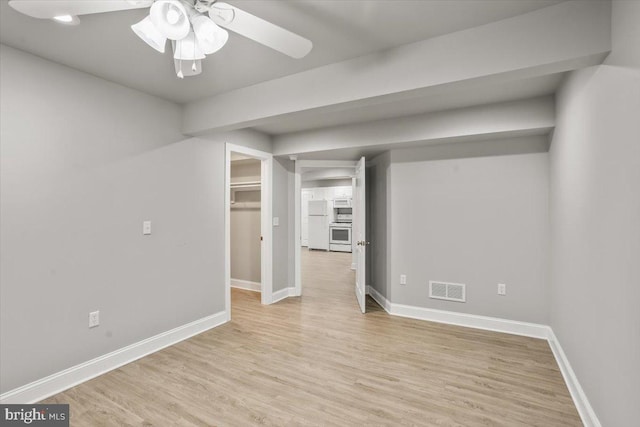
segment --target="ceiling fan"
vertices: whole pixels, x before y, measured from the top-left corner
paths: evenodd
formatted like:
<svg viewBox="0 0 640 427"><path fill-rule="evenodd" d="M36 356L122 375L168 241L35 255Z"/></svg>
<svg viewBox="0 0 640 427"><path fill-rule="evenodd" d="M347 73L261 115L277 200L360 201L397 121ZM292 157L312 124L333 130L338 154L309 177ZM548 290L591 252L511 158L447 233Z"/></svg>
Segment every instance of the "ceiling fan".
<svg viewBox="0 0 640 427"><path fill-rule="evenodd" d="M131 26L135 34L160 53L164 53L167 39L171 40L175 70L179 78L201 74L201 61L208 54L213 54L224 46L229 36L225 28L296 59L307 55L312 48L312 42L305 38L226 3L215 0L10 0L9 5L16 10L31 17L42 19L51 19L67 25L76 25L80 23L78 16L83 15L133 9L150 8L150 14L141 21Z"/></svg>

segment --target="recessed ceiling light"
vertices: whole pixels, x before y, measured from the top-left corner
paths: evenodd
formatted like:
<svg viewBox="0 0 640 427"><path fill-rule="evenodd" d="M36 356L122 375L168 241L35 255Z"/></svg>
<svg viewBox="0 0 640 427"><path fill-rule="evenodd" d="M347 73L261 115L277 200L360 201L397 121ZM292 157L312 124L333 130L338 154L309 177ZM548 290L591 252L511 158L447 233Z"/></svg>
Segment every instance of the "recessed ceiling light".
<svg viewBox="0 0 640 427"><path fill-rule="evenodd" d="M52 18L57 22L62 23L68 25L76 25L80 22L78 17L77 16L67 15L59 15Z"/></svg>

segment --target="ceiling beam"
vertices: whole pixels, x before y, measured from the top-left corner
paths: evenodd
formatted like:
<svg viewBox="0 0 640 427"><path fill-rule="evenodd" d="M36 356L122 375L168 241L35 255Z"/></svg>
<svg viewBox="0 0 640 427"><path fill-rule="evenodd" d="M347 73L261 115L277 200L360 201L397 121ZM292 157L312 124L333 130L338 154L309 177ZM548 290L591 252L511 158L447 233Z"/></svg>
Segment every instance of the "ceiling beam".
<svg viewBox="0 0 640 427"><path fill-rule="evenodd" d="M357 124L352 124L276 136L273 140L273 155L278 156L360 147L389 146L395 144L440 142L463 140L470 137L524 134L547 134L555 125L555 115L554 100L552 96L472 107Z"/></svg>
<svg viewBox="0 0 640 427"><path fill-rule="evenodd" d="M430 90L472 88L478 85L510 79L527 78L579 68L601 62L611 47L609 2L572 0L501 21L405 45L235 90L209 98L185 104L183 122L183 132L188 135L200 135L213 131L230 130L259 125L279 117L305 111L330 111L398 100L408 97L430 94Z"/></svg>

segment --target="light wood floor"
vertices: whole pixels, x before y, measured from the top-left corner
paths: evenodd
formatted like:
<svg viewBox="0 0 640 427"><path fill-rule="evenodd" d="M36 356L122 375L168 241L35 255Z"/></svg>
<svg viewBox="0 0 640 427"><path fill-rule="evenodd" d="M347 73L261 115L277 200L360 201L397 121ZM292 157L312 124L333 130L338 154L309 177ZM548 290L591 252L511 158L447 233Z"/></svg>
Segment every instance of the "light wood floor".
<svg viewBox="0 0 640 427"><path fill-rule="evenodd" d="M70 403L72 426L127 425L183 426L307 425L542 426L573 426L582 425L547 343L540 340L389 316L370 299L367 303L368 314L360 315L355 298L350 254L310 252L303 253L303 297L287 299L271 306L261 306L258 293L234 289L232 293L232 321L226 324L137 361L48 399L46 403Z"/></svg>

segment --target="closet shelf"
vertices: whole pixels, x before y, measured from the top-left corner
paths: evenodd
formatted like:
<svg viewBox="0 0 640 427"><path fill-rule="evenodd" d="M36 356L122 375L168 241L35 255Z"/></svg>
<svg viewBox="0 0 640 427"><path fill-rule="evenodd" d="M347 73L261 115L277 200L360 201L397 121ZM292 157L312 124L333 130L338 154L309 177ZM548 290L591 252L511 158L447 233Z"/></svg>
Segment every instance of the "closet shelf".
<svg viewBox="0 0 640 427"><path fill-rule="evenodd" d="M236 203L236 192L241 191L261 191L261 181L245 181L243 182L239 182L231 183L230 186L231 205L237 207L252 208L256 206L240 206L239 207L240 203ZM242 204L255 203L253 202L246 202ZM259 202L256 203L258 208L260 206Z"/></svg>
<svg viewBox="0 0 640 427"><path fill-rule="evenodd" d="M260 210L261 208L261 203L259 202L231 202L231 206L229 207L233 210L234 209L255 209Z"/></svg>
<svg viewBox="0 0 640 427"><path fill-rule="evenodd" d="M231 189L237 191L255 191L260 190L261 186L261 182L259 181L244 181L246 182L241 182L231 183L230 186Z"/></svg>

